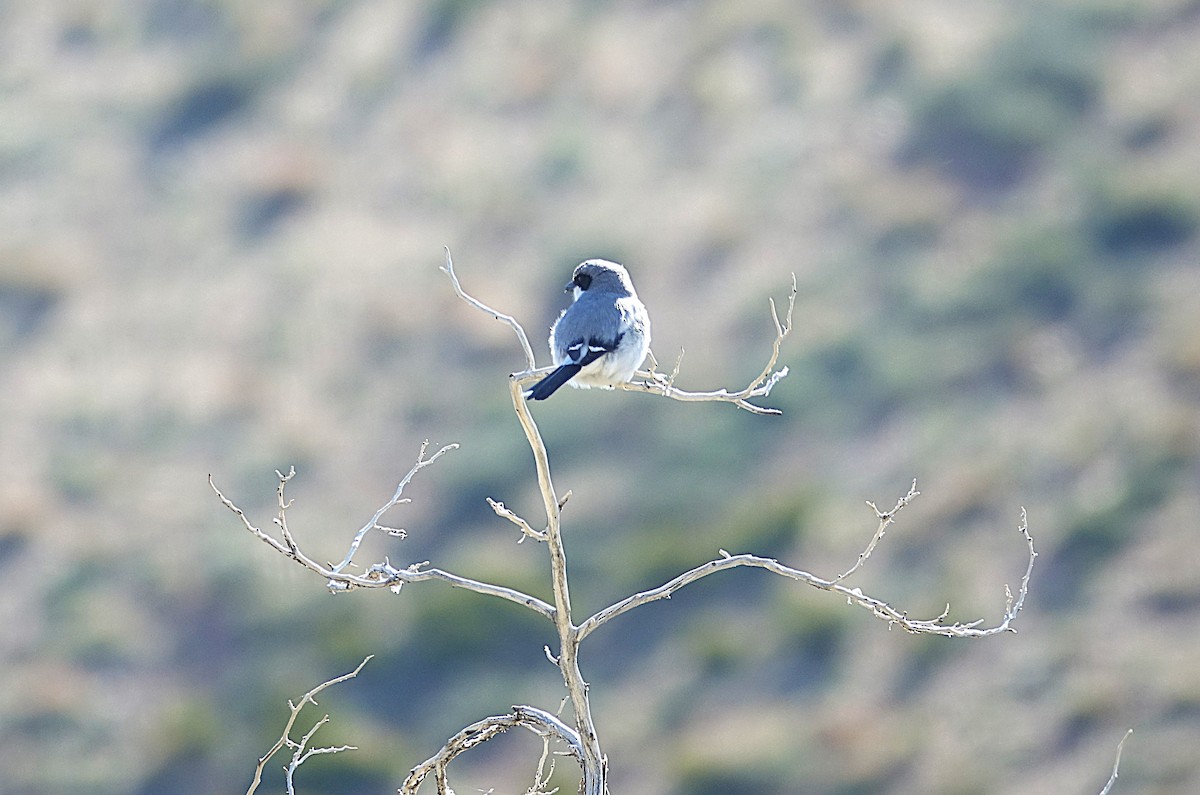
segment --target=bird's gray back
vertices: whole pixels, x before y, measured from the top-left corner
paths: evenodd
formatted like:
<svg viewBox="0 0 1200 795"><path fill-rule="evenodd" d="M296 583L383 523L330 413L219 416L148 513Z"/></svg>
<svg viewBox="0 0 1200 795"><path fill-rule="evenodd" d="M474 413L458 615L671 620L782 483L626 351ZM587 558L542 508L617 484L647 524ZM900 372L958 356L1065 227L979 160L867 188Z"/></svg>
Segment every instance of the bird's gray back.
<svg viewBox="0 0 1200 795"><path fill-rule="evenodd" d="M586 291L560 317L552 330L552 345L560 357L564 357L569 346L581 339L586 342L595 341L604 344L615 344L622 325L622 313L617 304L618 298L624 297L612 292L598 292Z"/></svg>

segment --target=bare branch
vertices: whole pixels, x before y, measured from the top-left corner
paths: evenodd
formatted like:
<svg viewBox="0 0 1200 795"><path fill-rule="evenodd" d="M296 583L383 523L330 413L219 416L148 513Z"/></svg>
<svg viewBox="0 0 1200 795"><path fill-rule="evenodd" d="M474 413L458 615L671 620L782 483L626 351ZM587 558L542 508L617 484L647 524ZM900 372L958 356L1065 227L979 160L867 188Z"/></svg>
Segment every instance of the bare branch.
<svg viewBox="0 0 1200 795"><path fill-rule="evenodd" d="M381 507L367 523L361 527L352 540L348 551L344 559L331 569L335 572L340 572L350 564L364 537L371 529L381 529L394 535L403 534L403 531L393 528L386 528L378 524L382 516L395 505L410 501L402 498L403 490L417 473L423 468L432 464L445 453L460 448L456 443L446 445L426 460L425 455L429 445L429 440L424 440L420 446L416 463L400 481L391 499Z"/></svg>
<svg viewBox="0 0 1200 795"><path fill-rule="evenodd" d="M921 493L916 488L917 483L915 478L906 496L901 497L890 511L881 513L874 502L868 501L867 505L874 511L879 521L877 530L865 549L851 568L834 578L833 582L838 583L852 574L863 565L884 535L887 529L894 521L899 511Z"/></svg>
<svg viewBox="0 0 1200 795"><path fill-rule="evenodd" d="M423 568L427 563L417 563L400 570L386 561L372 565L362 574L352 574L335 570L314 560L301 550L287 525L287 510L291 504L284 496L285 485L295 474L294 468L286 475L279 473L279 486L277 490L279 509L275 522L281 527L282 540L277 539L254 525L240 508L231 501L217 488L210 474L209 484L223 504L240 518L246 529L271 547L326 579L335 593L359 587L368 588L390 588L397 592L403 584L434 580L439 580L459 588L505 599L526 607L553 621L556 608L542 600L514 589L463 577L437 568L429 569Z"/></svg>
<svg viewBox="0 0 1200 795"><path fill-rule="evenodd" d="M329 721L329 716L325 715L318 721L311 728L298 743L288 741L290 745L294 748L292 760L285 769L285 776L286 790L289 795L294 795L294 776L299 767L312 756L337 753L349 750L357 750L357 747L348 745L320 747L307 747L318 729Z"/></svg>
<svg viewBox="0 0 1200 795"><path fill-rule="evenodd" d="M293 780L295 770L313 754L336 753L346 750L354 750L354 746L344 746L321 748L308 748L308 744L319 727L329 721L328 715L323 717L298 741L291 739L291 732L303 708L308 704L316 705L315 696L325 689L357 676L373 655L368 655L354 670L326 681L309 691L296 703L289 701L290 716L280 737L269 751L259 759L247 795L253 795L259 786L266 763L279 751L286 746L293 749L292 761L286 768L287 793L294 795Z"/></svg>
<svg viewBox="0 0 1200 795"><path fill-rule="evenodd" d="M617 388L629 391L644 391L681 401L728 402L754 414L767 415L778 415L783 413L777 409L759 406L750 401L768 396L776 384L789 373L787 366L775 369L783 341L790 333L793 327L794 308L798 290L795 274L793 272L785 318L781 323L773 298L769 303L775 334L771 354L760 374L743 389L732 392L726 389L704 392L691 392L678 389L673 386L681 365L682 352L669 376L658 372L656 368L649 371L639 371L639 375L648 380L619 384Z"/></svg>
<svg viewBox="0 0 1200 795"><path fill-rule="evenodd" d="M556 717L545 711L529 706L513 706L511 712L503 715L489 716L466 727L449 739L438 752L424 762L414 767L399 790L402 795L414 795L427 776L433 774L439 795L450 792L447 769L449 764L462 753L491 739L515 727L522 727L547 740L555 739L565 743L571 755L582 764L583 748L578 734ZM541 771L539 764L539 780Z"/></svg>
<svg viewBox="0 0 1200 795"><path fill-rule="evenodd" d="M536 366L536 361L527 336L523 328L513 317L495 310L466 293L453 269L453 264L449 248L445 246L445 264L440 268L451 280L454 290L458 296L472 306L488 314L494 319L505 323L511 327L517 336L526 359L528 370L534 370Z"/></svg>
<svg viewBox="0 0 1200 795"><path fill-rule="evenodd" d="M494 511L498 515L508 520L520 528L523 534L521 541L528 537L540 542L547 541L547 536L545 531L534 530L527 521L510 510L501 502L496 501L489 497L487 501Z"/></svg>
<svg viewBox="0 0 1200 795"><path fill-rule="evenodd" d="M683 358L685 354L685 349L681 347L671 372L665 378L661 378L661 382L665 388L672 388L680 371ZM658 364L656 358L650 352L650 359L651 365L648 372L652 374L656 374Z"/></svg>
<svg viewBox="0 0 1200 795"><path fill-rule="evenodd" d="M566 496L561 501L556 495L550 473L546 448L526 400L519 376L510 378L510 398L534 457L536 473L547 519L546 544L550 559L551 580L554 597L554 620L559 639L559 653L556 663L561 672L574 715L580 741L580 762L583 773L581 792L585 795L606 795L606 760L602 753L596 733L587 693L587 687L578 664L578 647L581 639L572 617L565 551L561 536L560 515Z"/></svg>
<svg viewBox="0 0 1200 795"><path fill-rule="evenodd" d="M776 560L749 554L731 555L724 552L720 558L706 562L678 576L658 587L629 596L594 614L579 626L578 634L580 641L603 624L641 605L667 598L685 586L717 572L744 566L760 568L814 587L844 596L848 602L870 610L876 617L914 634L932 634L953 637L983 637L1014 630L1010 625L1021 609L1026 595L1036 553L1023 509L1019 530L1027 543L1029 551L1028 565L1015 600L1006 585L1006 611L1000 622L993 627L981 628L982 619L966 623L944 624L950 606L940 615L931 619L914 619L883 601L865 594L858 588L848 588L839 582L840 578L826 580L804 571L783 565Z"/></svg>
<svg viewBox="0 0 1200 795"><path fill-rule="evenodd" d="M1132 727L1125 734L1117 746L1116 755L1110 778L1099 794L1100 795L1108 795L1115 784L1118 777L1118 771L1123 747L1125 743L1133 733Z"/></svg>
<svg viewBox="0 0 1200 795"><path fill-rule="evenodd" d="M538 762L532 786L526 791L525 795L552 795L557 792L557 788L550 790L546 789L553 775L556 761L550 758L551 742L552 738L548 735L542 735L543 750ZM547 771L547 762L549 762L549 768Z"/></svg>

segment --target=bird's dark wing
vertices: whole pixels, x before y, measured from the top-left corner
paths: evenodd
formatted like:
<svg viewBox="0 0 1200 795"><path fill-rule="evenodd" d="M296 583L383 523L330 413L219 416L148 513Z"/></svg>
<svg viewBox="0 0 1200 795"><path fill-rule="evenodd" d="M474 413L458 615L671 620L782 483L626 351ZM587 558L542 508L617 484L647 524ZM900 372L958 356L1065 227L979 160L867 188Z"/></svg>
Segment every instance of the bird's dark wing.
<svg viewBox="0 0 1200 795"><path fill-rule="evenodd" d="M566 361L525 393L526 399L543 400L551 396L554 392L582 370L587 365L615 349L620 341L619 337L611 343L593 339L575 341L566 347Z"/></svg>

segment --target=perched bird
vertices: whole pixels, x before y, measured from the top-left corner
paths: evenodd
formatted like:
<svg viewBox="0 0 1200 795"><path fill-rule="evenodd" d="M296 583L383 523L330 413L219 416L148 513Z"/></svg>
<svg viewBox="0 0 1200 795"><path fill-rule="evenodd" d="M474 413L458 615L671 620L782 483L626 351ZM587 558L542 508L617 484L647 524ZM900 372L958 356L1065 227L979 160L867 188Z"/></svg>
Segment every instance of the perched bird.
<svg viewBox="0 0 1200 795"><path fill-rule="evenodd" d="M644 305L638 298L626 269L621 264L593 258L578 265L565 289L574 293L574 301L552 325L549 342L556 369L524 393L525 398L544 401L565 383L581 388L608 387L629 381L648 353L650 342L650 321Z"/></svg>

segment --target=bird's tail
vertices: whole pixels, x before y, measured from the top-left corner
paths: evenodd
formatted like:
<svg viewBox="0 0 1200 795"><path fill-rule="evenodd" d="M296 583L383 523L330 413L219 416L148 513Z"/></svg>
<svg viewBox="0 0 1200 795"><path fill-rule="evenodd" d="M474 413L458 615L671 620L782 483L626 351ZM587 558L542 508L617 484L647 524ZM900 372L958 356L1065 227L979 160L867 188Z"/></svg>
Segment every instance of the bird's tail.
<svg viewBox="0 0 1200 795"><path fill-rule="evenodd" d="M560 366L532 387L525 392L525 398L533 400L543 400L549 397L582 369L582 364L568 363Z"/></svg>

